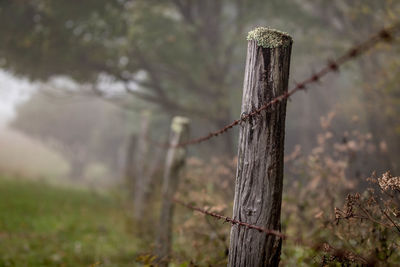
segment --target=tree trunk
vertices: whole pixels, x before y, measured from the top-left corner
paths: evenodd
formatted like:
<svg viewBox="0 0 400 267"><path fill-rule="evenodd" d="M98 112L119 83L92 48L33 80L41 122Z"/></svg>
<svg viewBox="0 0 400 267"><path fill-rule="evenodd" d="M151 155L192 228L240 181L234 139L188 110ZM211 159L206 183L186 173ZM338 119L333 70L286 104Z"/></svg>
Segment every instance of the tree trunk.
<svg viewBox="0 0 400 267"><path fill-rule="evenodd" d="M233 214L234 219L259 226L268 229L280 230L280 219L282 195L283 173L284 139L286 104L285 100L272 106L266 110L242 123L239 138L238 159ZM242 106L242 114L247 114L267 103L274 98L287 92L292 39L287 35L277 31L264 28L259 28L249 33L249 39L247 55ZM229 266L278 266L280 258L281 244L280 238L250 229L233 225L231 231L229 258Z"/></svg>
<svg viewBox="0 0 400 267"><path fill-rule="evenodd" d="M172 237L173 204L172 199L178 187L180 172L185 162L186 152L186 147L171 147L168 151L166 161L162 191L162 203L161 212L156 243L156 254L158 255L159 265L157 266L168 266L171 249ZM170 144L174 145L185 141L188 139L189 125L189 119L182 117L174 117L171 128Z"/></svg>

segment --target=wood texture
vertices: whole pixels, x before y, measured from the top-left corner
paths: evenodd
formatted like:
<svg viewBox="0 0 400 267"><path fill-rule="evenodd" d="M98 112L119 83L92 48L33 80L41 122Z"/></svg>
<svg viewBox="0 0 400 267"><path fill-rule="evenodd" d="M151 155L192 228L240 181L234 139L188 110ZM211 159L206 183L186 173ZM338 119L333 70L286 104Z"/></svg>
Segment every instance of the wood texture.
<svg viewBox="0 0 400 267"><path fill-rule="evenodd" d="M162 205L157 237L156 244L156 253L158 257L158 266L168 266L171 249L172 239L173 213L174 205L172 199L178 187L179 183L180 173L185 162L186 154L186 147L181 147L177 148L172 146L168 150L166 159L165 170L163 179L162 194ZM174 145L188 140L189 132L189 119L182 117L174 117L171 127L170 145Z"/></svg>
<svg viewBox="0 0 400 267"><path fill-rule="evenodd" d="M286 99L276 105L272 105L269 109L241 124L239 139L238 158L233 215L234 219L252 224L268 229L280 230L280 219L282 196L283 172L284 142L286 106ZM291 39L288 45L271 48L264 48L257 45L256 41L250 39L248 46L242 104L242 114L246 114L268 102L272 99L287 92L291 49ZM280 257L281 241L278 237L235 225L231 229L229 260L229 266L278 266Z"/></svg>

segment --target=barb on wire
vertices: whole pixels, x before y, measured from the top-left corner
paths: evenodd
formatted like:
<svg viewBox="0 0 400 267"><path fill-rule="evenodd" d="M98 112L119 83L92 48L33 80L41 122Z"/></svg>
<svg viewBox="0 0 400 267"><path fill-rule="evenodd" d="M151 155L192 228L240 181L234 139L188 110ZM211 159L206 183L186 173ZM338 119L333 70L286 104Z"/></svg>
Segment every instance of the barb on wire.
<svg viewBox="0 0 400 267"><path fill-rule="evenodd" d="M224 221L229 222L233 225L236 225L249 228L252 229L260 231L258 232L263 232L267 234L268 235L274 235L280 238L285 239L286 237L284 234L278 231L274 230L267 229L254 225L236 220L232 218L212 212L191 205L183 202L174 198L173 201L174 202L193 210L197 211L206 215L208 215Z"/></svg>
<svg viewBox="0 0 400 267"><path fill-rule="evenodd" d="M260 232L264 232L268 235L274 235L280 238L295 241L297 245L308 247L320 252L329 254L336 258L348 261L353 262L364 264L371 264L371 259L365 258L359 254L349 251L343 249L339 249L335 248L326 242L321 242L312 244L301 240L296 238L290 237L278 231L266 229L258 226L239 221L226 216L221 215L216 213L205 210L183 202L179 200L174 198L173 201L174 202L195 211L197 211L206 215L211 216L224 221L229 222L233 225L241 226L256 230Z"/></svg>
<svg viewBox="0 0 400 267"><path fill-rule="evenodd" d="M235 120L219 130L210 133L202 137L197 138L174 145L166 144L161 145L164 147L181 147L201 143L219 135L223 134L232 128L238 125L242 122L248 120L248 119L257 115L271 106L288 98L297 92L302 90L306 90L308 85L318 82L323 77L329 73L338 71L343 64L361 55L373 47L381 41L390 42L394 39L394 33L400 29L400 22L381 30L362 43L351 48L344 54L335 60L329 60L325 66L317 72L313 74L308 78L301 82L296 84L296 86L284 94L280 95L264 105L248 114L244 115L239 119Z"/></svg>

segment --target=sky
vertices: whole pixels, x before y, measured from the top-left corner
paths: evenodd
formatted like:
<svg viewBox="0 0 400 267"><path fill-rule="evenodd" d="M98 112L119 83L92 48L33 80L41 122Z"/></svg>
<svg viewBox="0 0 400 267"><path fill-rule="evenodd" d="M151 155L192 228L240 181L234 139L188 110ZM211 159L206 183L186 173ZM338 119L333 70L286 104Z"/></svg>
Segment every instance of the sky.
<svg viewBox="0 0 400 267"><path fill-rule="evenodd" d="M15 76L9 72L0 69L0 127L4 126L9 121L15 116L15 109L16 105L28 99L37 86L25 78L20 78Z"/></svg>

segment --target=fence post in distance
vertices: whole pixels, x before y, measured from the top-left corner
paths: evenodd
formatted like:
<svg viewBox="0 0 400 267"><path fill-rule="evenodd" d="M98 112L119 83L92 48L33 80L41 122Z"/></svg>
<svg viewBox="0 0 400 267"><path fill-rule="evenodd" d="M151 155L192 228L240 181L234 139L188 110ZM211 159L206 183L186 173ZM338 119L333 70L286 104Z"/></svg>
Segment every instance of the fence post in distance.
<svg viewBox="0 0 400 267"><path fill-rule="evenodd" d="M170 260L172 239L173 215L174 204L172 199L178 187L180 173L185 163L186 153L186 147L175 147L173 146L188 140L189 134L189 118L175 116L172 121L169 142L171 146L167 152L162 189L162 197L161 212L156 243L156 254L158 257L158 266L167 266Z"/></svg>

